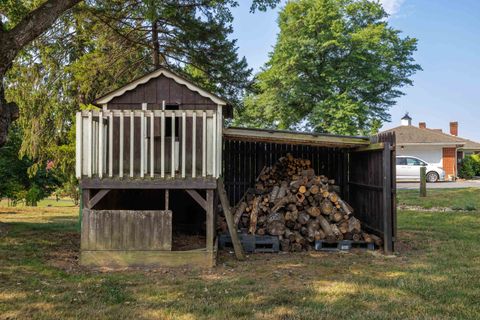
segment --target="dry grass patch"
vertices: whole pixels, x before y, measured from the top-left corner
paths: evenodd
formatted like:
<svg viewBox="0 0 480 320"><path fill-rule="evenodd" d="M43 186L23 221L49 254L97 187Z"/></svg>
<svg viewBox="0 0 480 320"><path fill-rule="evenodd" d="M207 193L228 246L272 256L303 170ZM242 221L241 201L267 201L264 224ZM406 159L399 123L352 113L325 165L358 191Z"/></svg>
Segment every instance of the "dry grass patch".
<svg viewBox="0 0 480 320"><path fill-rule="evenodd" d="M223 252L218 256L219 265L213 270L181 268L137 269L118 271L84 269L78 265L79 244L78 225L78 210L74 208L21 208L17 211L11 208L0 208L0 222L6 223L9 232L0 239L0 319L113 319L348 319L480 319L480 309L477 300L480 295L480 279L474 276L480 272L480 234L477 227L480 223L480 213L443 213L399 212L399 254L395 256L359 251L348 253L326 253L310 252L295 254L266 254L250 255L245 263L236 261L231 254Z"/></svg>

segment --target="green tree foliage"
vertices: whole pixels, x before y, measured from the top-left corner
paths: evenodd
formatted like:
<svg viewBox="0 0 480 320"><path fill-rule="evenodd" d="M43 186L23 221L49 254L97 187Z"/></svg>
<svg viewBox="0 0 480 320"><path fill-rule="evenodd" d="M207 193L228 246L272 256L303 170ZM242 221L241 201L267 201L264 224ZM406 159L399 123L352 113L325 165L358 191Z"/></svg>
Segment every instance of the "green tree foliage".
<svg viewBox="0 0 480 320"><path fill-rule="evenodd" d="M255 86L255 93L247 96L245 100L245 107L240 114L240 119L237 123L269 128L298 129L341 134L366 134L377 131L382 123L390 119L388 110L402 94L401 87L412 84L410 77L421 67L412 60L417 44L417 39L401 36L401 32L389 26L386 13L378 2L363 0L295 0L287 3L279 17L280 32L275 47L263 71L258 74Z"/></svg>
<svg viewBox="0 0 480 320"><path fill-rule="evenodd" d="M37 163L36 170L32 170L33 161L26 156L18 157L22 136L22 132L18 125L13 125L10 130L8 142L0 149L0 198L10 198L14 203L25 200L26 205L35 206L38 201L48 196L57 188L61 181L53 167L49 166L46 162L41 165Z"/></svg>
<svg viewBox="0 0 480 320"><path fill-rule="evenodd" d="M73 166L74 152L74 113L80 109L80 105L89 105L96 98L154 69L157 59L159 64L190 76L214 92L225 97L235 103L239 103L243 92L250 84L251 71L244 58L238 57L236 42L230 38L232 17L230 8L238 3L232 0L186 0L182 1L160 0L126 0L94 1L82 2L62 15L49 30L37 38L20 52L9 71L6 80L6 98L16 103L20 110L19 124L23 133L20 155L28 157L40 165L51 158L64 172L65 178L71 185L67 190L74 190ZM43 1L0 1L0 9L5 28L11 28ZM279 0L252 0L251 11L264 10L275 5Z"/></svg>

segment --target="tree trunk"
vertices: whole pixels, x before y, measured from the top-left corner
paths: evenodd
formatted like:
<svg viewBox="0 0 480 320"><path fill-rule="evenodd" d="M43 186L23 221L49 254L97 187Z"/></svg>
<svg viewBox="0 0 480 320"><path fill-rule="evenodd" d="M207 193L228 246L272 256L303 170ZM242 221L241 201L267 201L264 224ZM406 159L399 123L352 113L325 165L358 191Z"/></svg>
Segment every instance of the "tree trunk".
<svg viewBox="0 0 480 320"><path fill-rule="evenodd" d="M18 53L27 45L48 29L60 15L81 1L82 0L48 0L34 10L30 12L14 27L6 32L1 24L0 26L0 120L0 147L5 144L9 128L12 122L18 118L18 108L16 104L12 102L8 103L5 98L4 85L4 79L7 72L11 67L14 60Z"/></svg>
<svg viewBox="0 0 480 320"><path fill-rule="evenodd" d="M157 20L152 23L152 34L153 50L152 54L153 62L155 69L158 69L160 67L159 56L159 51L158 32L158 20Z"/></svg>

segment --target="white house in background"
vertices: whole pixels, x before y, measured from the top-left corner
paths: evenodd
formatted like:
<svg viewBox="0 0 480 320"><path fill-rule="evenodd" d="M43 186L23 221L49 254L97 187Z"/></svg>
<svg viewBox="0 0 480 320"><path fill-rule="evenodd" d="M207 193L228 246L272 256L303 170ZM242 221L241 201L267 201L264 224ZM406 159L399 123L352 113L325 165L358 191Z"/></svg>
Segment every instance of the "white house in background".
<svg viewBox="0 0 480 320"><path fill-rule="evenodd" d="M450 134L443 133L441 129L428 129L425 122L420 122L418 127L412 126L412 119L407 112L401 120L401 125L384 132L395 132L397 149L396 150L397 155L414 156L422 159L429 163L443 168L446 173L447 180L454 180L458 174L458 165L460 160L466 155L474 153L480 153L480 143L458 137L458 122L450 122Z"/></svg>

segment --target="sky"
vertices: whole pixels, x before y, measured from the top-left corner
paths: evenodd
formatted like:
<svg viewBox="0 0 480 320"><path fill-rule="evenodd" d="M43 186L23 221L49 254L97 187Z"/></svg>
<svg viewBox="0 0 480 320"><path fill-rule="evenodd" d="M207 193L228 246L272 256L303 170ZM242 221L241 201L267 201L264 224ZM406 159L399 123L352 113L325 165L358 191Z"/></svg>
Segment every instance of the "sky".
<svg viewBox="0 0 480 320"><path fill-rule="evenodd" d="M424 68L413 77L414 85L403 88L405 95L399 98L395 106L390 109L392 122L386 123L382 129L388 129L399 125L401 117L408 111L415 126L420 122L426 122L429 128L439 128L448 133L450 121L459 121L459 136L480 142L480 104L478 96L480 92L480 0L383 0L380 1L390 16L388 21L391 26L402 31L402 35L418 38L418 49L413 58ZM278 12L285 2L279 8L265 12L249 13L249 0L240 0L241 5L233 9L234 19L234 38L238 39L239 55L245 56L250 66L257 73L268 59L268 55L275 43L278 31L277 20Z"/></svg>

